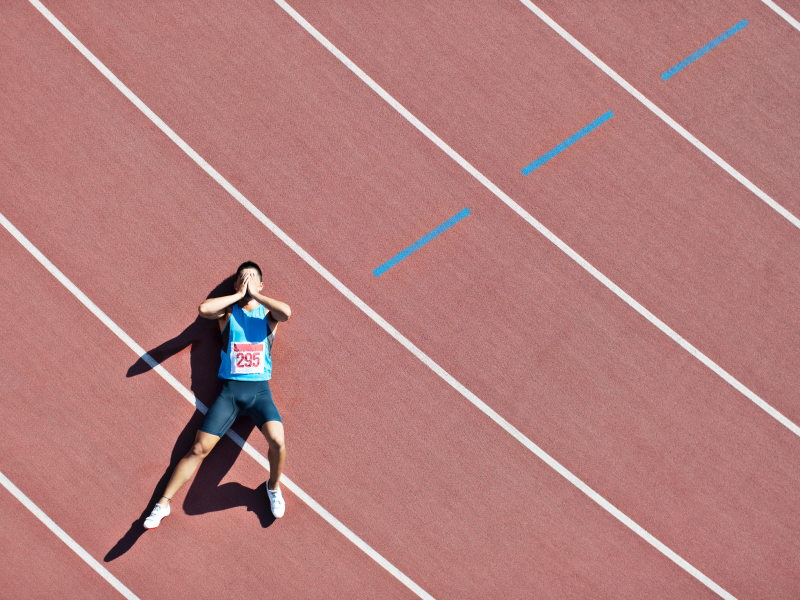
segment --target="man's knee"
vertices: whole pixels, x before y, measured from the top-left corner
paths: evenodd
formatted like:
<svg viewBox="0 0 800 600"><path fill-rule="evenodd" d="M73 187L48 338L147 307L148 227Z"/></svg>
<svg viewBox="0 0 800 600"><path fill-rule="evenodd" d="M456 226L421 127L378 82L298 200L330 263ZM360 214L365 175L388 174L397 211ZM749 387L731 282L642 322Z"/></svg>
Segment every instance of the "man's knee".
<svg viewBox="0 0 800 600"><path fill-rule="evenodd" d="M271 449L278 451L281 451L285 449L285 445L284 436L281 434L275 434L267 436L267 440Z"/></svg>
<svg viewBox="0 0 800 600"><path fill-rule="evenodd" d="M212 448L200 442L195 442L187 455L187 458L191 457L197 459L201 460L208 456Z"/></svg>

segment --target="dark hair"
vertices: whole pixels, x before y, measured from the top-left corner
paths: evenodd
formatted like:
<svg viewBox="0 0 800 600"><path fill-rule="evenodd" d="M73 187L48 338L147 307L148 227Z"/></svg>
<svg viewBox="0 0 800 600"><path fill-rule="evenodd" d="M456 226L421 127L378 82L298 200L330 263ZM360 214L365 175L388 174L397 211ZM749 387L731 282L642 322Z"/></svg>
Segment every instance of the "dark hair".
<svg viewBox="0 0 800 600"><path fill-rule="evenodd" d="M246 269L254 269L258 274L260 280L263 281L262 272L260 268L255 262L251 261L246 261L239 266L236 272L236 277L238 278L242 271Z"/></svg>

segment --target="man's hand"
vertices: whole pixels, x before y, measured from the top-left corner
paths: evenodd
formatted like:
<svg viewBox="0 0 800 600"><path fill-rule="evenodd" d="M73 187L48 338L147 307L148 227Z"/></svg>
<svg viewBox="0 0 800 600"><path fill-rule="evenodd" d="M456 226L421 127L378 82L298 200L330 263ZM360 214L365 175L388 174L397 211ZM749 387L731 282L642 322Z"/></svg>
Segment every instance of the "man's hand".
<svg viewBox="0 0 800 600"><path fill-rule="evenodd" d="M249 272L246 277L246 281L247 291L251 297L255 298L259 291L259 282L256 277L252 276Z"/></svg>
<svg viewBox="0 0 800 600"><path fill-rule="evenodd" d="M288 320L291 315L291 309L287 304L262 295L260 291L263 285L259 278L252 274L248 273L248 279L246 280L247 292L251 298L263 305L269 312L270 321L271 325Z"/></svg>
<svg viewBox="0 0 800 600"><path fill-rule="evenodd" d="M244 273L240 278L239 284L237 287L236 292L239 297L242 298L248 293L249 289L249 284L252 278L250 273Z"/></svg>
<svg viewBox="0 0 800 600"><path fill-rule="evenodd" d="M234 287L236 291L233 295L217 298L210 298L204 301L200 306L198 310L201 317L208 319L220 319L226 315L226 309L246 296L248 292L248 286L252 277L252 273L248 273L234 281Z"/></svg>

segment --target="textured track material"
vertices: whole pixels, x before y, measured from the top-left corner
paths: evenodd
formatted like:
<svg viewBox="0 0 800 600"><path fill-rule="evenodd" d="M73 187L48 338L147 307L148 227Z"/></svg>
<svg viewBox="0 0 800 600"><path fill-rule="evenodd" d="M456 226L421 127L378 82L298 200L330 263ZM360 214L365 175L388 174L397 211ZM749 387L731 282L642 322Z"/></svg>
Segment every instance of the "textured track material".
<svg viewBox="0 0 800 600"><path fill-rule="evenodd" d="M474 392L664 542L737 596L790 597L800 586L789 558L798 554L798 440L650 326L495 200L363 86L273 5L260 3L89 7L61 2L50 7L81 40L195 149L332 272ZM34 12L25 5L13 8L0 62L7 84L2 90L4 214L105 311L203 400L214 399L215 325L195 320L195 307L240 261L251 257L265 266L270 294L291 303L294 315L276 334L274 394L287 426L288 472L307 491L435 597L712 597L707 590L618 524L474 409L301 262L171 144ZM440 8L422 16L361 15L350 33L344 7L323 15L298 5L365 68L506 189L619 279L653 311L666 313L735 367L747 363L772 340L779 347L745 375L800 417L790 390L796 355L774 362L791 338L769 338L769 328L797 316L786 307L798 288L791 269L800 255L787 226L713 171L586 65L556 50L546 34L521 50L531 15L514 7L494 15L510 28L505 47L487 57L493 15L480 12L464 27L444 27L459 17ZM2 467L34 482L53 466L55 477L86 478L103 494L122 488L84 540L96 557L112 551L146 503L168 462L195 423L183 400L144 368L5 235L2 294L13 312L4 361L49 340L29 335L37 327L69 342L35 369L18 368L35 416L6 414L6 456L35 458ZM223 446L184 494L183 508L112 561L110 569L143 597L265 593L288 596L407 597L408 592L290 497L285 518L265 528L254 490L264 471ZM467 205L471 217L376 280L371 269ZM510 46L519 60L541 60L535 112L523 111L523 90L501 86L525 77L495 67ZM527 178L518 172L528 162L610 108L616 118ZM727 268L755 286L766 285L759 257L773 269L775 289L719 288ZM705 199L729 206L724 221L680 199L697 188ZM35 282L48 291L35 309L15 303ZM403 60L425 67L425 56L460 76L412 69ZM379 43L394 44L395 67L387 66ZM161 560L171 567L148 579L145 568ZM76 529L84 518L67 507L62 516ZM660 181L650 200L640 181ZM256 431L247 439L264 453L267 447ZM59 509L59 499L44 496L42 508ZM80 488L63 481L74 499Z"/></svg>

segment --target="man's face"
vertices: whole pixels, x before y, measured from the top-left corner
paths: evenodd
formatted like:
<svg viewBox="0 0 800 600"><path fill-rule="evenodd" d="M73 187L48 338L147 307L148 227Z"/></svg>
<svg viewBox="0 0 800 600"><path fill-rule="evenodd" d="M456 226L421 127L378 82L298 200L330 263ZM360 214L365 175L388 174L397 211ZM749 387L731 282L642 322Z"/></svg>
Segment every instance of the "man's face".
<svg viewBox="0 0 800 600"><path fill-rule="evenodd" d="M255 269L247 268L242 271L237 278L236 283L236 289L238 290L242 284L246 275L250 274L253 281L257 282L257 289L259 293L263 286L263 282L261 281L258 273Z"/></svg>

